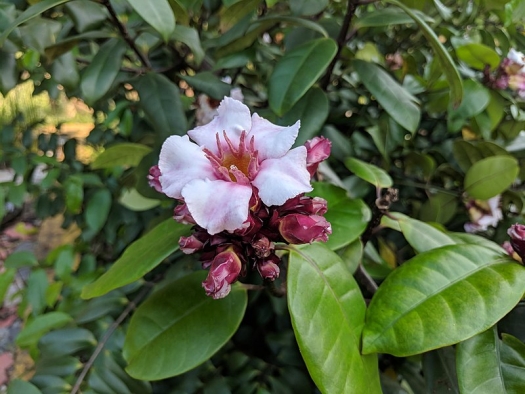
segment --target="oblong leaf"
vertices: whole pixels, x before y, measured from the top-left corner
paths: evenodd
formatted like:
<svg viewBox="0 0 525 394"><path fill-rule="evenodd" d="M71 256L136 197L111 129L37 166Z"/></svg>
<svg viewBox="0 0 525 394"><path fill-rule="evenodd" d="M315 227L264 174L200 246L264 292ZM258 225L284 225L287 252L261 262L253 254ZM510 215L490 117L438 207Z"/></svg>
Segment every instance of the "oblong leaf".
<svg viewBox="0 0 525 394"><path fill-rule="evenodd" d="M324 216L331 224L332 232L326 244L330 249L335 250L347 245L354 241L362 234L371 218L371 212L368 206L360 199L352 199L348 197L345 190L334 185L317 181L314 185L314 190L310 195L324 198L328 202L328 211Z"/></svg>
<svg viewBox="0 0 525 394"><path fill-rule="evenodd" d="M84 212L85 218L86 223L90 230L96 233L100 230L106 221L111 207L112 200L110 191L107 189L100 189L95 192L89 199Z"/></svg>
<svg viewBox="0 0 525 394"><path fill-rule="evenodd" d="M418 100L403 87L382 68L372 63L356 59L353 62L354 69L365 86L381 105L390 116L400 125L413 133L417 130L421 115L420 109L417 104Z"/></svg>
<svg viewBox="0 0 525 394"><path fill-rule="evenodd" d="M281 116L289 110L308 90L317 80L321 75L334 57L337 51L337 45L334 40L327 38L320 38L306 43L285 54L276 65L269 82L269 94L268 98L270 107L277 115Z"/></svg>
<svg viewBox="0 0 525 394"><path fill-rule="evenodd" d="M463 95L463 87L461 78L458 70L449 54L440 41L438 37L426 22L421 18L419 14L398 0L385 0L386 2L397 6L407 13L417 24L433 49L442 67L449 84L451 101L456 108L461 103Z"/></svg>
<svg viewBox="0 0 525 394"><path fill-rule="evenodd" d="M495 327L458 344L456 348L457 373L460 391L461 393L476 394L483 394L487 393L498 394L507 394L502 374L499 357L500 351L500 342Z"/></svg>
<svg viewBox="0 0 525 394"><path fill-rule="evenodd" d="M219 301L206 296L201 283L207 275L203 270L186 276L164 287L150 296L136 311L131 318L124 345L124 356L129 365L126 370L132 377L144 380L157 380L181 374L193 368L207 360L227 342L236 331L243 317L247 304L247 292L240 286L234 285L229 295Z"/></svg>
<svg viewBox="0 0 525 394"><path fill-rule="evenodd" d="M17 345L21 347L28 347L37 343L41 336L53 329L61 327L72 321L74 319L69 315L63 312L53 311L37 317L25 326L23 330L18 335L16 341Z"/></svg>
<svg viewBox="0 0 525 394"><path fill-rule="evenodd" d="M485 200L489 199L505 191L515 180L519 172L519 166L517 160L510 156L503 156L492 156L478 161L471 166L465 175L464 184L465 191L472 197L476 199Z"/></svg>
<svg viewBox="0 0 525 394"><path fill-rule="evenodd" d="M385 8L383 9L376 9L368 13L363 15L356 21L355 28L358 29L365 27L373 27L388 26L402 24L411 24L415 23L414 19L412 18L403 11L392 8ZM427 22L433 22L433 19L426 15L418 11L414 10L415 13L420 15L421 18Z"/></svg>
<svg viewBox="0 0 525 394"><path fill-rule="evenodd" d="M501 367L506 389L508 394L520 394L525 392L525 382L524 378L525 370L525 345L523 342L509 334L502 334L501 352L500 353Z"/></svg>
<svg viewBox="0 0 525 394"><path fill-rule="evenodd" d="M92 104L105 95L112 86L117 76L121 66L122 60L127 48L124 41L117 39L110 39L101 46L91 62L84 71L82 76L80 86L84 99L88 104Z"/></svg>
<svg viewBox="0 0 525 394"><path fill-rule="evenodd" d="M320 243L316 243L290 252L287 282L287 298L293 327L300 350L313 380L323 393L381 393L376 356L361 356L360 351L360 338L365 316L365 303L357 284L339 256Z"/></svg>
<svg viewBox="0 0 525 394"><path fill-rule="evenodd" d="M477 43L469 43L459 47L455 49L457 57L464 62L475 69L483 70L487 64L492 69L496 68L500 62L500 58L495 50L485 45Z"/></svg>
<svg viewBox="0 0 525 394"><path fill-rule="evenodd" d="M146 1L142 0L128 0L129 3L142 18L161 35L166 43L169 39L170 35L175 31L175 18L168 0L150 0Z"/></svg>
<svg viewBox="0 0 525 394"><path fill-rule="evenodd" d="M178 240L180 236L184 235L189 232L189 227L185 225L181 224L170 218L162 222L153 229L133 243L126 249L121 257L101 276L94 282L84 287L82 291L81 297L87 299L100 296L110 291L133 282L139 279L163 261L168 256L179 248Z"/></svg>
<svg viewBox="0 0 525 394"><path fill-rule="evenodd" d="M345 166L357 176L362 179L374 185L378 188L387 188L393 186L393 180L387 172L380 168L374 165L365 162L355 158L347 158L345 161Z"/></svg>
<svg viewBox="0 0 525 394"><path fill-rule="evenodd" d="M363 350L365 354L376 352L388 353L397 356L406 356L420 353L459 342L485 330L502 318L521 298L525 284L525 268L507 257L490 249L475 245L448 245L416 256L391 273L381 285L370 303L363 332Z"/></svg>
<svg viewBox="0 0 525 394"><path fill-rule="evenodd" d="M142 144L134 143L120 143L111 146L98 155L96 159L91 164L91 169L98 169L111 168L115 166L124 166L137 167L144 156L151 152L151 148Z"/></svg>

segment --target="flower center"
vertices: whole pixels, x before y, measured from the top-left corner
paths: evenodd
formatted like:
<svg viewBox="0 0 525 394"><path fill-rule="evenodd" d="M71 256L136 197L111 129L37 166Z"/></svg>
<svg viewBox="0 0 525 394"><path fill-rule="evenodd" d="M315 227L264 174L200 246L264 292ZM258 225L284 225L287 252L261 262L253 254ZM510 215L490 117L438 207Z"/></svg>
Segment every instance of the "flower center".
<svg viewBox="0 0 525 394"><path fill-rule="evenodd" d="M229 170L236 169L240 170L244 175L248 176L249 172L249 166L251 158L248 152L242 155L238 156L229 152L225 154L222 160L222 165ZM230 177L232 181L236 181L235 177L230 171Z"/></svg>

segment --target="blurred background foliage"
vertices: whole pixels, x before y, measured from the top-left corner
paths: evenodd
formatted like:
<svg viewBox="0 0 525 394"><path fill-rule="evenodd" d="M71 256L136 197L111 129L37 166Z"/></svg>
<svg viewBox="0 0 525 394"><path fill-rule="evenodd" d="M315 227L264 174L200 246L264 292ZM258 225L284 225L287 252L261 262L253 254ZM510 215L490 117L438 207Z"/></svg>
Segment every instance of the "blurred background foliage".
<svg viewBox="0 0 525 394"><path fill-rule="evenodd" d="M154 286L156 290L200 267L194 259L175 251L142 279L95 299L81 299L82 288L101 276L132 242L172 215L173 201L149 188L146 177L150 166L156 163L161 144L171 134L182 134L211 114L221 98L240 87L245 104L274 123L286 125L302 120L297 145L320 134L332 140L332 158L320 170L321 181L343 188L349 201L374 207L379 189L394 185L400 193L392 209L449 231L464 232L466 224L494 214L486 201L497 197L502 216L475 231L501 245L510 223L523 222L525 164L525 105L514 90L489 87L486 76L495 72L511 48L525 50L525 5L521 0L389 0L385 1L287 0L73 0L0 1L0 167L13 176L0 184L0 218L30 203L39 221L60 214L63 228L78 229L78 238L41 256L16 251L7 259L0 281L0 293L3 297L17 270L29 269L24 288L19 291L18 315L26 322L15 343L30 354L35 366L10 384L8 394L81 392L102 394L147 393L318 393L297 348L285 300L263 292L250 292L247 312L233 338L209 360L181 375L150 382L129 377L122 351L131 313ZM381 355L379 364L383 393L420 393L459 392L455 371L454 348L448 347L407 358ZM415 253L413 246L396 231L387 229L374 234L364 251L356 239L365 228L371 212L360 208L363 213L340 230L336 246L353 273L360 260L378 283ZM518 306L501 324L503 330L525 341L522 306ZM385 182L358 174L363 165L350 157L370 163L388 175ZM90 358L100 343L106 345L93 362Z"/></svg>

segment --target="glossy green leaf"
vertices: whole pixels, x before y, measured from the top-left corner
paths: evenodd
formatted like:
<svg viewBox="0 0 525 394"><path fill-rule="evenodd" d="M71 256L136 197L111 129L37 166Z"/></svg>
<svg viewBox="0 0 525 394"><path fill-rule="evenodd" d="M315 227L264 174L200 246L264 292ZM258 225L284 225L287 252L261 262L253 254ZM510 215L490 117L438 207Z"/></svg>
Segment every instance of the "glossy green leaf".
<svg viewBox="0 0 525 394"><path fill-rule="evenodd" d="M428 224L397 212L392 212L388 215L391 217L384 216L381 223L384 226L402 232L408 243L419 253L425 252L442 246L455 244L454 240L446 234L432 226Z"/></svg>
<svg viewBox="0 0 525 394"><path fill-rule="evenodd" d="M69 315L62 312L54 311L56 312L49 312L43 315L38 316L24 327L17 337L16 342L19 347L28 347L37 343L41 336L52 330L63 326L72 321L74 319Z"/></svg>
<svg viewBox="0 0 525 394"><path fill-rule="evenodd" d="M78 85L80 78L77 65L76 60L72 52L70 51L56 58L53 62L51 66L51 73L53 80L60 84L69 89L74 89Z"/></svg>
<svg viewBox="0 0 525 394"><path fill-rule="evenodd" d="M83 0L78 1L70 1L64 8L66 12L70 15L75 27L76 31L80 33L95 29L101 25L109 16L104 6L95 2Z"/></svg>
<svg viewBox="0 0 525 394"><path fill-rule="evenodd" d="M507 394L502 374L499 357L500 351L500 342L496 328L492 328L460 343L456 346L457 367L457 371L459 386L461 393L478 394L492 393L495 394Z"/></svg>
<svg viewBox="0 0 525 394"><path fill-rule="evenodd" d="M337 51L337 44L332 39L326 38L321 38L316 40L310 41L288 52L278 61L270 78L268 98L270 107L277 115L281 116L293 107L324 72L326 68L334 57Z"/></svg>
<svg viewBox="0 0 525 394"><path fill-rule="evenodd" d="M382 169L374 165L355 158L347 158L345 161L345 166L357 176L362 179L372 184L378 188L386 188L391 187L393 183L392 179L388 173Z"/></svg>
<svg viewBox="0 0 525 394"><path fill-rule="evenodd" d="M314 183L314 190L310 195L324 198L328 202L328 210L324 217L331 223L332 231L326 246L333 250L335 250L347 245L357 239L367 227L368 222L371 218L371 212L367 205L360 199L352 199L348 197L345 190L334 185L322 182L318 182Z"/></svg>
<svg viewBox="0 0 525 394"><path fill-rule="evenodd" d="M422 359L423 373L425 380L426 391L421 391L421 393L443 394L460 394L456 374L455 351L454 347L448 346L424 353Z"/></svg>
<svg viewBox="0 0 525 394"><path fill-rule="evenodd" d="M162 222L153 229L131 244L127 248L119 259L100 277L94 282L84 287L81 297L87 299L100 296L110 291L133 282L139 279L163 261L168 256L179 248L178 240L180 236L186 235L189 231L188 226L180 224L171 218Z"/></svg>
<svg viewBox="0 0 525 394"><path fill-rule="evenodd" d="M123 190L118 202L130 210L137 211L143 211L151 209L159 205L161 200L148 198L143 196L135 189Z"/></svg>
<svg viewBox="0 0 525 394"><path fill-rule="evenodd" d="M126 370L132 377L144 380L157 380L181 374L206 361L228 341L236 331L243 317L247 304L247 292L240 285L234 285L229 295L223 299L215 300L204 293L201 283L206 278L206 272L200 271L186 276L162 288L153 294L136 310L131 319L124 344L124 356L128 363Z"/></svg>
<svg viewBox="0 0 525 394"><path fill-rule="evenodd" d="M489 199L501 193L509 187L516 179L519 172L519 168L517 160L510 156L493 156L481 160L474 163L467 172L464 181L464 190L473 198L483 200Z"/></svg>
<svg viewBox="0 0 525 394"><path fill-rule="evenodd" d="M525 268L501 254L487 248L476 245L448 245L416 256L391 273L381 285L370 303L363 333L363 350L365 354L376 352L387 353L397 356L408 356L460 342L491 327L515 306L522 296L525 283Z"/></svg>
<svg viewBox="0 0 525 394"><path fill-rule="evenodd" d="M220 100L226 96L229 96L232 86L222 81L216 76L211 72L202 72L192 76L188 76L180 75L181 79L185 80L190 86L218 100Z"/></svg>
<svg viewBox="0 0 525 394"><path fill-rule="evenodd" d="M139 79L133 85L139 93L140 99L139 104L146 114L149 121L155 130L163 139L173 134L182 135L186 133L187 129L187 123L185 114L181 102L179 89L176 85L163 75L154 73L149 73Z"/></svg>
<svg viewBox="0 0 525 394"><path fill-rule="evenodd" d="M295 142L295 146L301 146L308 140L313 138L320 131L328 116L329 112L329 105L327 96L319 87L313 87L279 120L279 124L287 126L294 124L297 120L301 120L299 134Z"/></svg>
<svg viewBox="0 0 525 394"><path fill-rule="evenodd" d="M170 35L175 31L175 17L168 1L169 0L150 0L146 1L142 0L128 0L129 3L142 18L161 35L166 43L169 39Z"/></svg>
<svg viewBox="0 0 525 394"><path fill-rule="evenodd" d="M220 15L220 29L222 33L223 33L230 29L238 22L243 18L255 10L260 2L260 0L240 0L235 3L229 7L223 9Z"/></svg>
<svg viewBox="0 0 525 394"><path fill-rule="evenodd" d="M2 47L6 39L13 30L20 25L39 15L48 10L58 5L59 5L67 2L71 0L43 0L29 7L23 12L6 28L5 28L0 36L0 47Z"/></svg>
<svg viewBox="0 0 525 394"><path fill-rule="evenodd" d="M382 9L376 9L361 16L356 22L355 28L358 29L365 27L377 27L404 24L411 24L415 23L414 19L404 12L404 11L392 8L384 8ZM414 10L414 13L418 14L420 18L427 22L433 22L433 19L426 15L418 11Z"/></svg>
<svg viewBox="0 0 525 394"><path fill-rule="evenodd" d="M83 97L88 104L92 104L105 95L111 88L116 78L122 64L122 60L127 48L124 41L117 39L110 39L101 46L91 62L83 72L80 85Z"/></svg>
<svg viewBox="0 0 525 394"><path fill-rule="evenodd" d="M419 125L421 114L419 106L417 104L419 101L402 86L389 74L379 66L375 64L356 59L353 62L354 68L362 82L390 116L400 125L411 132L415 132Z"/></svg>
<svg viewBox="0 0 525 394"><path fill-rule="evenodd" d="M92 169L100 169L111 168L116 166L137 167L144 156L151 152L151 148L142 144L134 143L120 143L111 146L98 155L94 161L90 164Z"/></svg>
<svg viewBox="0 0 525 394"><path fill-rule="evenodd" d="M437 193L429 195L429 199L421 206L420 215L420 219L425 222L436 222L441 224L445 224L451 220L455 216L458 204L458 198L456 195L445 193Z"/></svg>
<svg viewBox="0 0 525 394"><path fill-rule="evenodd" d="M414 10L397 0L385 0L386 2L397 6L407 13L417 24L433 49L437 58L439 61L450 86L450 96L453 107L457 107L461 103L463 96L463 86L461 77L451 57L445 48L441 43L437 35L432 29Z"/></svg>
<svg viewBox="0 0 525 394"><path fill-rule="evenodd" d="M42 392L34 385L30 383L23 380L18 379L14 379L14 380L10 382L8 387L7 390L7 394L42 394Z"/></svg>
<svg viewBox="0 0 525 394"><path fill-rule="evenodd" d="M175 40L183 43L188 46L191 50L196 64L200 65L204 59L205 53L201 45L201 42L199 36L199 32L195 29L187 26L177 25L171 37Z"/></svg>
<svg viewBox="0 0 525 394"><path fill-rule="evenodd" d="M111 194L108 189L100 189L95 192L89 199L86 206L84 214L86 223L91 230L97 233L102 227L106 221L111 207Z"/></svg>
<svg viewBox="0 0 525 394"><path fill-rule="evenodd" d="M303 0L299 1L294 1L290 2L290 8L292 12L297 15L310 16L318 14L324 10L327 6L329 2L328 0Z"/></svg>
<svg viewBox="0 0 525 394"><path fill-rule="evenodd" d="M311 245L290 251L287 282L287 297L293 327L300 350L312 378L322 393L381 393L377 365L377 355L364 356L360 355L360 341L366 308L360 289L340 257L319 242Z"/></svg>
<svg viewBox="0 0 525 394"><path fill-rule="evenodd" d="M24 250L16 251L8 255L9 256L5 259L4 266L7 268L18 268L26 266L34 266L38 265L38 261L34 253L30 251Z"/></svg>
<svg viewBox="0 0 525 394"><path fill-rule="evenodd" d="M458 59L464 62L468 65L474 68L479 70L483 70L488 64L492 70L500 64L500 58L495 50L485 45L477 43L468 43L470 44L463 45L455 49Z"/></svg>
<svg viewBox="0 0 525 394"><path fill-rule="evenodd" d="M505 384L506 393L511 394L522 394L525 390L525 344L518 339L508 334L502 334L502 341L500 349L501 370Z"/></svg>

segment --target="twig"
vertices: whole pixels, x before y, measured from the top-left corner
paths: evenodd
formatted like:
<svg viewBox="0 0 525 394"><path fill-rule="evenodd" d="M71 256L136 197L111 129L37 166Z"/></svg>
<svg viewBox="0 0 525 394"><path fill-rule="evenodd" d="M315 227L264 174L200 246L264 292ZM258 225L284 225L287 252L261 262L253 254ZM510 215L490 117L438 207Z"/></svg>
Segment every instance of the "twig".
<svg viewBox="0 0 525 394"><path fill-rule="evenodd" d="M124 24L121 23L114 9L109 0L102 0L102 4L107 8L109 13L111 17L118 29L124 39L136 54L140 60L147 69L151 69L151 65L147 57L140 51L135 42L130 36L127 29Z"/></svg>
<svg viewBox="0 0 525 394"><path fill-rule="evenodd" d="M86 376L96 359L115 330L124 320L131 312L143 299L147 295L151 289L151 284L148 283L148 286L143 289L137 296L134 300L130 302L126 308L116 320L112 324L108 329L98 344L93 353L89 359L84 366L73 387L70 394L75 394L78 392L81 385Z"/></svg>
<svg viewBox="0 0 525 394"><path fill-rule="evenodd" d="M357 1L353 0L348 0L346 13L343 22L337 41L338 48L335 57L329 65L327 69L326 73L321 82L321 86L323 90L326 90L330 82L331 77L333 70L346 43L346 39L348 30L352 19L355 14L357 3Z"/></svg>
<svg viewBox="0 0 525 394"><path fill-rule="evenodd" d="M383 216L389 211L390 205L398 199L398 190L393 188L388 188L384 195L379 195L379 193L372 211L372 218L369 223L361 238L364 247L370 239L373 234L375 228L380 224L382 216Z"/></svg>
<svg viewBox="0 0 525 394"><path fill-rule="evenodd" d="M265 280L265 286L270 293L274 296L280 298L286 295L287 290L286 286L286 282L284 282L278 287L276 286L275 281Z"/></svg>

